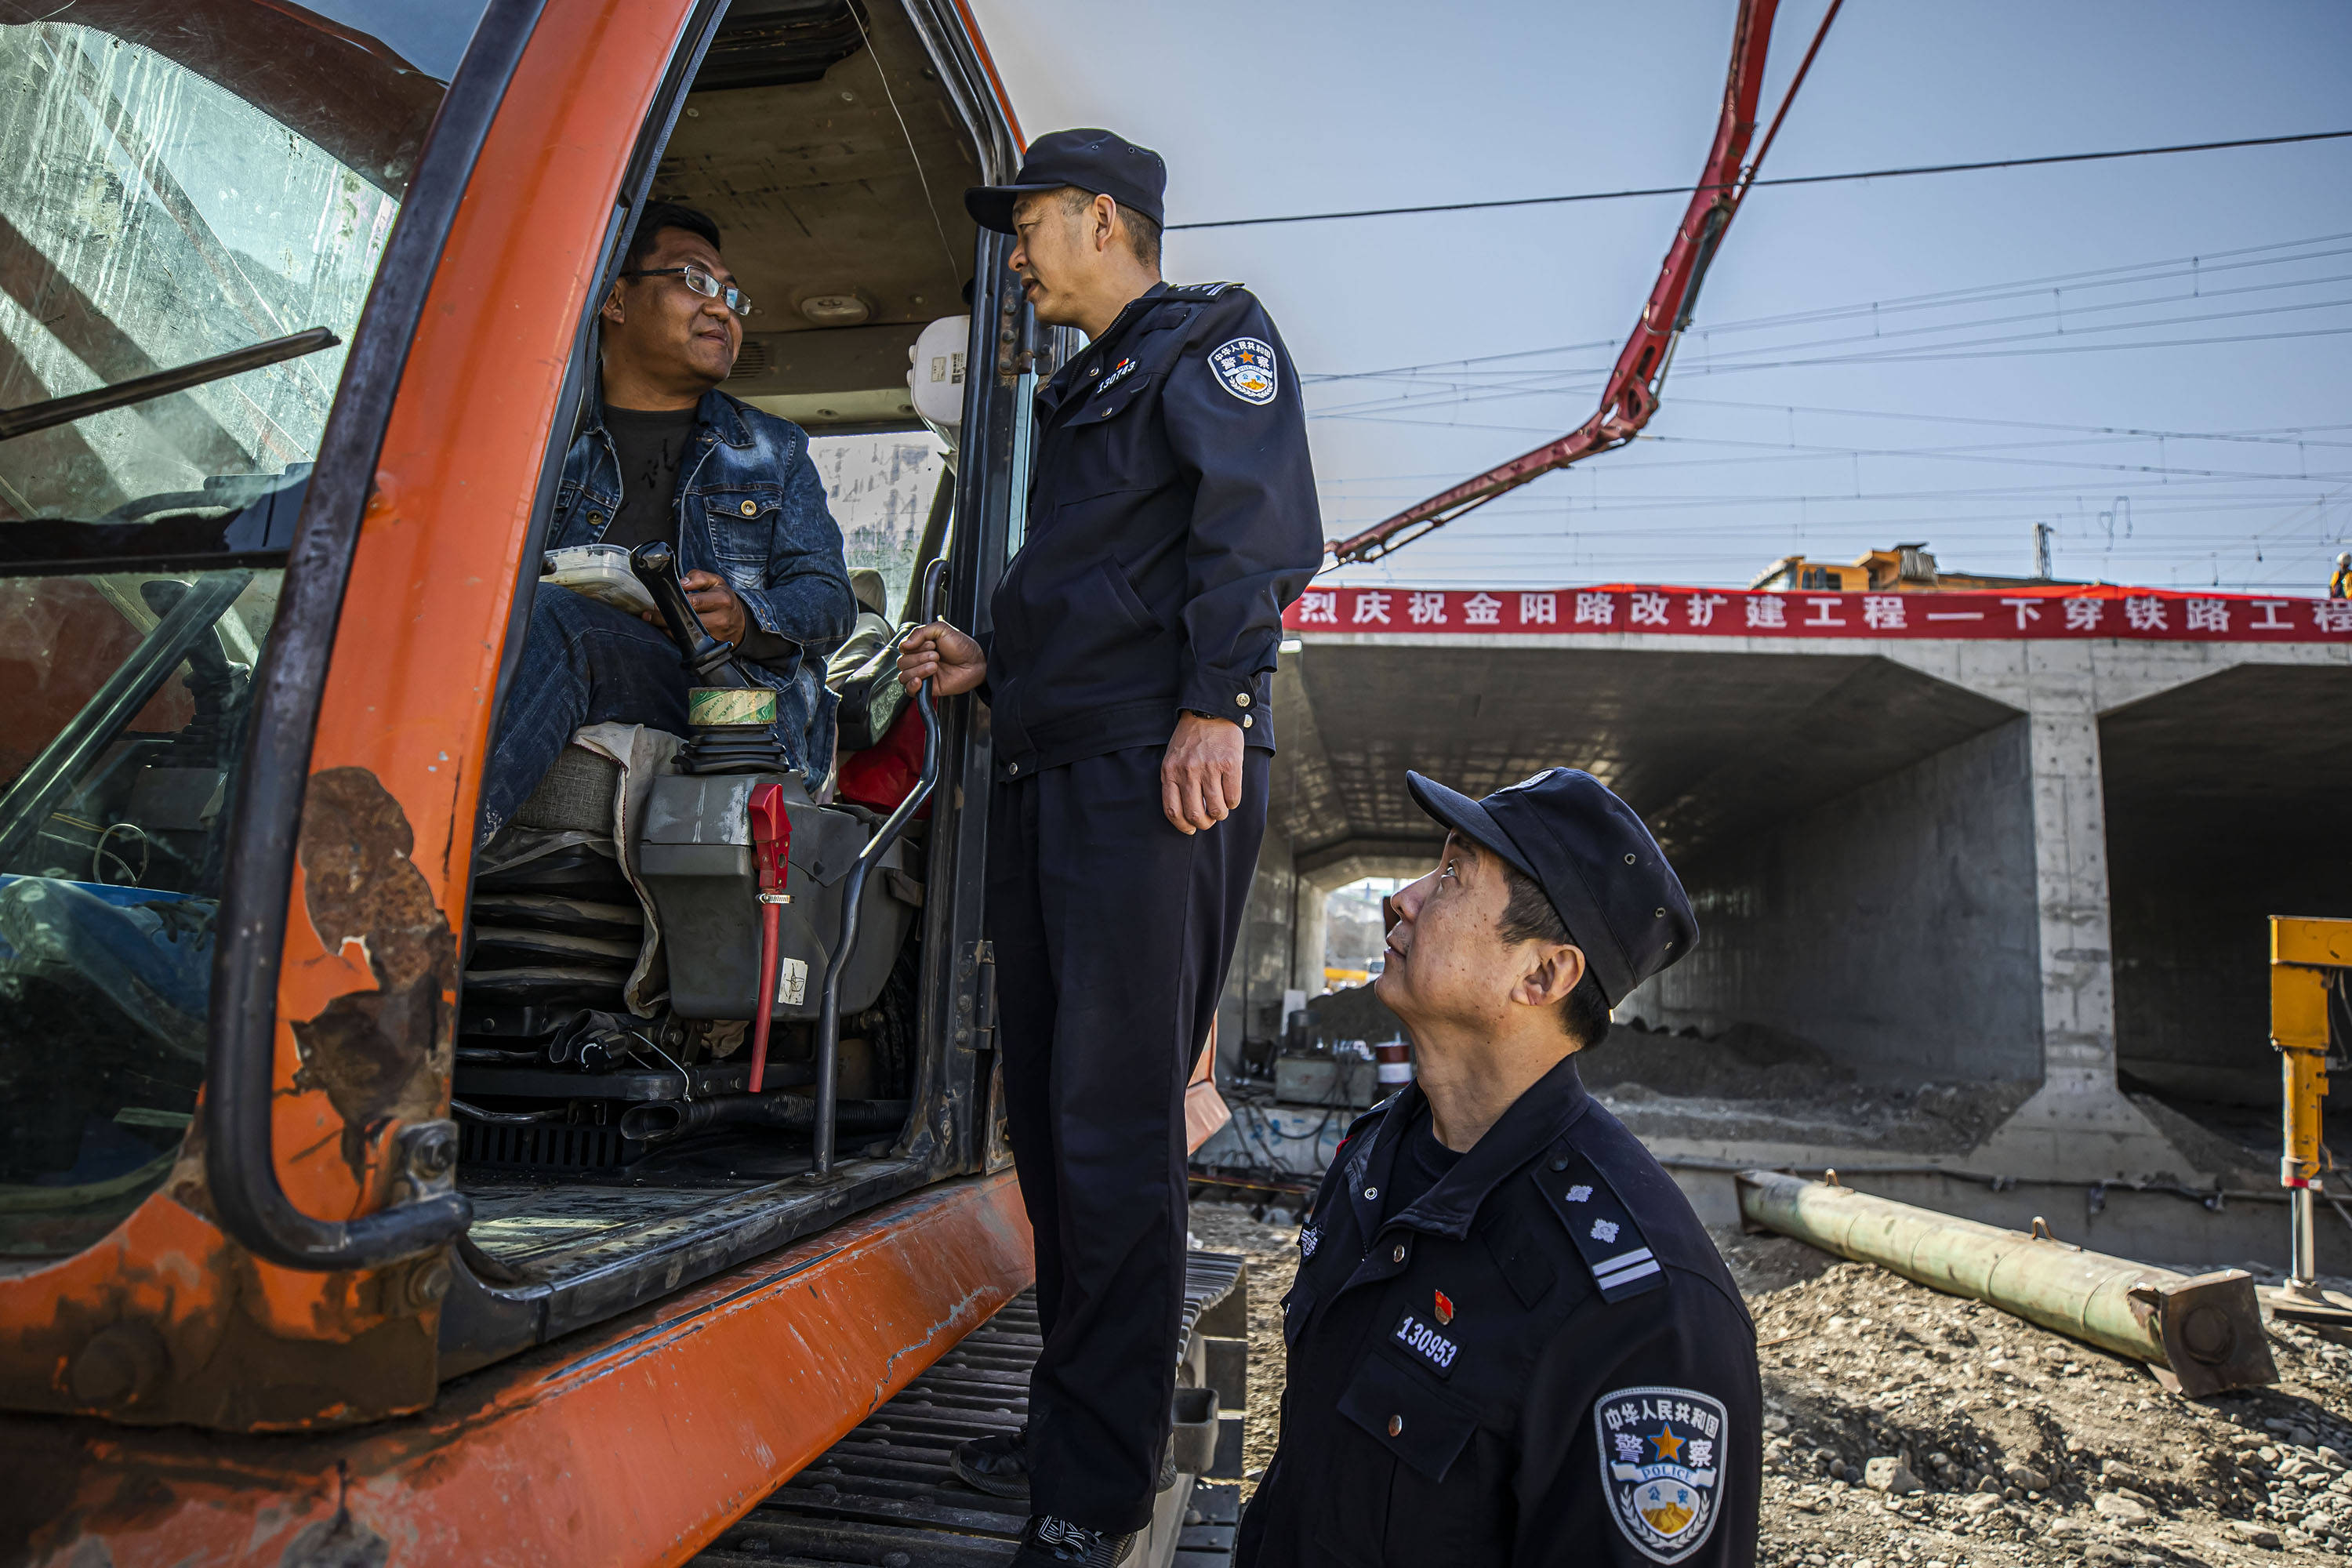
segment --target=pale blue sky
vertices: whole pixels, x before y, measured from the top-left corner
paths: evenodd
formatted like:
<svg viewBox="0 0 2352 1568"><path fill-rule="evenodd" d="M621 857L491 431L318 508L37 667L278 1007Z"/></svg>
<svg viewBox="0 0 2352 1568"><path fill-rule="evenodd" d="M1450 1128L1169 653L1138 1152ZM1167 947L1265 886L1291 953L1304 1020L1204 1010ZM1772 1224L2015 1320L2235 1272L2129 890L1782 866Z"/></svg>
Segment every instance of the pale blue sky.
<svg viewBox="0 0 2352 1568"><path fill-rule="evenodd" d="M2064 167L1756 192L1733 226L1646 441L1538 481L1388 559L1335 579L1450 585L1623 580L1741 584L1786 552L1839 560L1895 541L1927 540L1947 566L2029 572L2033 522L2054 523L2060 576L2317 591L2335 551L2352 546L2352 141ZM974 0L1026 131L1106 124L1168 156L1171 221L1670 184L1696 176L1721 96L1735 0L1433 5L1321 0ZM1170 235L1169 276L1246 281L1267 301L1306 376L1328 534L1345 533L1579 424L1654 277L1679 198ZM1940 6L1852 0L1837 22L1766 171L1782 175L2352 128L2352 6L2329 1L2008 0ZM1827 0L1789 0L1774 37L1767 104L1776 103ZM1973 289L2004 295L1923 309L1898 301ZM1844 307L1858 314L1777 327L1735 325ZM2109 344L2261 336L2260 340L2130 349ZM1425 365L1410 379L1316 380ZM2160 439L2101 435L2082 427L2174 432ZM1587 344L1500 363L1438 364ZM1850 363L1900 351L1911 363Z"/></svg>

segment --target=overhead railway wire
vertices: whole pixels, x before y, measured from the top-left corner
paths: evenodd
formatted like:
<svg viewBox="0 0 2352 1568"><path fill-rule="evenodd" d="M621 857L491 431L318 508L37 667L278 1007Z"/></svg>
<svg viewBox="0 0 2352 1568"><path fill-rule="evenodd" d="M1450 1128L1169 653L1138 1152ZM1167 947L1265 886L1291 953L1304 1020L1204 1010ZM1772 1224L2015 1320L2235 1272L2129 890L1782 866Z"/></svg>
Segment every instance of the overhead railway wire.
<svg viewBox="0 0 2352 1568"><path fill-rule="evenodd" d="M2169 478L2231 479L2297 482L2343 477L2326 473L2271 473L2249 470L2193 468L2159 464L2134 464L2004 455L2001 450L1976 448L1882 448L1823 447L1790 451L1775 443L1744 441L1724 437L1664 435L1649 438L1661 445L1733 447L1751 449L1750 455L1722 458L1663 458L1618 464L1618 473L1630 474L1651 469L1711 468L1827 461L1866 458L1877 459L1911 458L1965 463L2062 468ZM2330 443L2330 447L2346 447L2352 444Z"/></svg>
<svg viewBox="0 0 2352 1568"><path fill-rule="evenodd" d="M2322 277L2279 279L2223 289L2196 291L2070 306L2058 300L2044 310L1885 331L1884 317L1896 313L1872 306L1800 313L1690 330L1703 347L1713 348L1712 339L1737 332L1865 318L1873 322L1872 332L1718 353L1784 353L1796 348L1890 340L2042 320L2063 321L2069 310L2078 316L2191 300L2217 300L2240 295L2352 281L2352 273L2337 272ZM1390 381L1413 385L1435 382L1463 392L1503 391L1513 384L1534 386L1551 377L1606 374L1587 366L1502 372L1461 371L1450 378L1434 373L1450 367L1439 364L1414 369L1316 377L1306 384L1328 386L1341 382ZM1997 298L2036 298L2045 291L2037 289L1934 307L1952 310L1958 303L1990 303ZM2352 253L2352 247L2319 254L2329 257ZM1473 383L1468 378L1480 376L1508 378ZM1532 352L1544 354L1570 352L1565 348ZM1570 346L1578 349L1607 347L1601 343Z"/></svg>
<svg viewBox="0 0 2352 1568"><path fill-rule="evenodd" d="M1970 543L1990 541L2005 545L2023 536L2013 532L2019 525L2038 521L2078 524L2061 531L2061 539L2087 552L2120 558L2171 559L2184 551L2201 552L2215 548L2273 550L2308 546L2334 535L2322 529L2305 535L2264 531L2260 537L2242 531L2168 532L2142 539L2106 541L2094 525L2046 510L2018 514L1986 514L1973 520L1904 517L1894 520L1897 526L1965 531ZM1506 531L1487 536L1484 543L1457 546L1428 558L1433 565L1524 561L1528 543L1580 541L1619 547L1645 542L1656 548L1636 552L1643 556L1683 556L1683 542L1704 542L1715 552L1735 547L1757 565L1784 552L1774 545L1806 543L1792 537L1795 529L1784 519L1778 527L1748 526L1728 529L1689 528L1663 542L1654 531L1565 525ZM1853 525L1816 519L1806 527L1807 534L1853 535L1884 519ZM2310 509L2308 504L2288 510L2288 522ZM1858 542L1843 549L1850 556L1862 547Z"/></svg>
<svg viewBox="0 0 2352 1568"><path fill-rule="evenodd" d="M1598 503L1578 502L1573 510L1632 511L1774 505L1844 505L1853 503L1935 500L1947 498L1982 499L2014 496L2067 496L2105 491L2108 487L2063 482L2010 486L1953 487L1896 490L1723 494L1679 494L1671 492L1645 497L1616 497ZM2247 482L2240 479L2200 479L2190 478L2160 488L2185 492L2210 484ZM2327 475L2307 481L2288 478L2279 483L2330 483L2345 479L2344 475ZM2254 500L2267 498L2249 496L2237 499Z"/></svg>
<svg viewBox="0 0 2352 1568"><path fill-rule="evenodd" d="M2167 464L2131 464L2007 455L2012 452L2083 446L2084 441L2055 441L1937 447L1857 447L1812 443L1789 444L1715 437L1661 435L1643 438L1663 445L1733 447L1751 449L1748 455L1721 458L1680 458L1630 461L1617 466L1620 473L1636 473L1654 469L1777 465L1870 458L1875 459L1916 458L1960 462L2082 469L2160 477L2235 477L2292 483L2329 479L2331 475L2302 469L2291 472L2186 468ZM1413 492L1395 491L1384 495L1359 492L1335 498L1345 502L1412 499ZM2326 450L2352 450L2352 443L2315 441L2302 445ZM2145 438L2105 438L2099 445L2142 445Z"/></svg>
<svg viewBox="0 0 2352 1568"><path fill-rule="evenodd" d="M2105 344L2080 344L2036 349L1913 353L1897 356L1826 356L1810 359L1688 367L1683 374L1693 376L1756 371L1878 363L1928 363L2307 340L2352 334L2352 326L2267 333L2250 333ZM1555 426L1531 426L1404 417L1401 415L1374 412L1310 414L1308 417L1348 423L1381 424L1435 429L1482 429L1508 432L1549 431ZM1499 399L1478 397L1432 401L1423 405L1433 410Z"/></svg>
<svg viewBox="0 0 2352 1568"><path fill-rule="evenodd" d="M1616 472L1627 473L1659 468L1716 465L1742 462L1801 461L1835 458L1988 457L2021 450L2143 445L2148 442L2242 442L2257 440L2297 450L2352 450L2352 441L2152 431L2125 435L2102 435L2029 442L1989 442L1927 447L1869 447L1815 441L1743 439L1732 437L1645 432L1638 440L1659 445L1714 445L1748 448L1774 456L1735 458L1671 458L1626 461L1616 466ZM2209 475L2220 470L2182 468L2163 463L2131 466L2132 471ZM2305 472L2292 473L2248 473L2247 478L2293 479L2316 477ZM2292 427L2297 430L2352 430L2352 425L2337 424ZM1427 475L1381 476L1381 483L1421 480ZM1318 480L1321 483L1375 482L1366 479ZM2052 459L2017 458L2019 462L2048 466ZM2087 460L2084 464L2064 466L2111 467Z"/></svg>
<svg viewBox="0 0 2352 1568"><path fill-rule="evenodd" d="M2063 430L2115 437L2301 445L2297 432L2311 430L2352 430L2352 423L2269 426L2240 432L2200 432L2109 426L2091 426L1986 416L1911 413L1903 411L1848 409L1795 404L1681 397L1676 405L1830 416L2041 430Z"/></svg>
<svg viewBox="0 0 2352 1568"><path fill-rule="evenodd" d="M2023 157L1892 167L1874 170L1727 181L1715 184L1633 188L1535 197L1523 197L1190 222L1167 226L1167 232L1191 231L1566 205L1660 196L1690 196L1701 191L1798 186L2047 166L2332 141L2352 137L2352 129L2273 136Z"/></svg>
<svg viewBox="0 0 2352 1568"><path fill-rule="evenodd" d="M2281 265L2352 252L2352 247L2290 257L2275 253L2352 240L2352 231L2274 242L2225 251L2171 258L1984 284L1693 327L1702 333L1721 334L1859 315L1891 314L1969 303L1985 303L2046 291L2053 287L2118 287L2259 266ZM1303 374L1302 382L1308 384L1399 376L1617 346L1615 338L1349 373ZM2238 261L2238 257L2265 257L2265 260Z"/></svg>
<svg viewBox="0 0 2352 1568"><path fill-rule="evenodd" d="M1657 547L1643 554L1678 554L1673 546L1685 541L1706 541L1711 547L1740 545L1756 539L1759 563L1771 540L1788 541L1790 530L1785 521L1772 528L1754 523L1717 529L1696 527L1677 531L1671 540L1661 542L1655 531L1634 528L1593 528L1570 524L1553 528L1506 530L1484 536L1495 548L1464 545L1429 558L1439 565L1452 560L1518 560L1524 555L1518 544L1505 542L1580 541L1606 542L1642 542ZM2095 534L2095 523L2087 531L2078 529L2065 535L2101 555L2168 558L2182 551L2249 545L2256 541L2244 531L2175 533L2109 543ZM1993 538L1992 524L2004 531L2032 521L2081 521L2047 510L2012 514L1988 514L1897 519L1899 525L1950 529L1973 529L1969 539ZM2303 538L2265 533L2260 542L2265 549L2309 542ZM1853 533L1857 527L1816 520L1808 531ZM2289 519L2309 509L2307 504L2291 510Z"/></svg>
<svg viewBox="0 0 2352 1568"><path fill-rule="evenodd" d="M1786 361L1708 360L1680 367L1685 377L1760 370L1854 364L1941 363L2343 336L2345 328L2315 328L2288 331L2098 344L2070 344L2027 350L1988 348L1990 344L2082 337L2091 332L2181 324L2247 315L2343 307L2352 300L2329 300L2255 311L2218 313L2158 321L2115 323L2096 327L2023 334L1970 343L1914 345L1902 351L1873 354L1829 354ZM1533 397L1587 395L1607 374L1581 367L1550 373L1516 386L1480 388L1373 400L1309 412L1308 418L1380 421L1397 413L1514 401ZM1734 353L1780 353L1813 345L1799 344ZM1955 331L1988 322L1955 325Z"/></svg>
<svg viewBox="0 0 2352 1568"><path fill-rule="evenodd" d="M2102 331L2162 328L2281 310L2191 312L2180 318L2080 324L2094 314L2342 283L2342 273L2208 289L2215 277L2352 254L2340 233L2242 248L1759 318L1696 330L1713 355L1677 367L1689 374L1807 363L1916 362L2338 335L2331 331L2195 339L2175 343L2049 344L2049 339ZM1966 517L1838 521L1832 515L1793 523L1786 516L1724 526L1690 521L1675 526L1675 539L1756 539L1759 551L1823 529L2008 526L2053 519L2081 532L2074 550L2104 561L2169 561L2178 574L2181 552L2215 549L2311 554L2327 547L2306 533L2279 542L2274 536L2315 514L2324 535L2328 499L2271 495L2240 499L2210 494L2176 506L2135 503L2142 519L2245 511L2284 513L2252 532L2178 534L2126 542L2099 540L2095 523L2048 506ZM1586 501L1564 496L1567 516L1549 505L1502 505L1494 516L1562 519L1542 529L1481 529L1442 551L1453 575L1497 559L1524 569L1529 542L1557 542L1587 557L1586 542L1619 535L1655 538L1654 529L1596 530L1581 524L1593 512L1691 511L1726 507L1820 508L1829 512L1971 496L2024 501L2074 492L2079 510L2083 483L1786 496L1659 496ZM1948 460L2077 470L2104 489L2118 481L2144 491L2225 483L2327 483L2345 477L2327 472L2275 474L2022 455L2012 443L1907 448L1660 434L1661 444L1746 447L1738 457L1645 458L1622 463L1611 472L1632 479L1645 468L1736 467L1742 464L1905 459ZM1393 416L1468 408L1480 403L1587 393L1606 370L1527 365L1528 360L1613 344L1596 342L1351 374L1310 376L1313 384L1389 380L1440 388L1341 405L1317 416L1444 430L1489 429L1550 435L1551 428ZM1906 422L2066 433L2092 439L2023 443L2043 452L2147 442L2215 441L2332 452L2352 444L2320 439L2317 433L2352 426L2319 424L2223 432L2179 431L1725 399L1677 398L1680 405L1816 416L1899 419ZM1874 332L1728 350L1713 342L1717 336L1862 319L1873 320ZM2050 294L2059 295L2048 310L1886 330L1887 318ZM1944 342L1897 342L1893 350L1767 364L1758 361L1802 350L1939 336ZM2189 290L2087 302L2065 298L2070 292L2145 287L2179 279L2190 280ZM2050 321L2052 330L1969 342L1950 336L2021 321ZM1352 489L1329 498L1336 514L1386 500L1380 492ZM1350 485L1452 478L1444 474L1359 477ZM2337 308L2352 300L2298 301L2284 311ZM1615 557L1630 563L1662 559L1654 551ZM2050 345L2002 353L2004 343Z"/></svg>
<svg viewBox="0 0 2352 1568"><path fill-rule="evenodd" d="M2345 447L2352 443L2305 439L2300 432L2352 430L2352 423L2273 426L2247 431L2200 432L2119 426L2079 426L2062 423L1885 411L1851 410L1803 405L1684 398L1676 400L1678 406L1711 406L1780 414L1867 417L1933 423L2043 430L2078 431L2105 440L2080 444L2129 444L2145 440L2268 444L2300 447ZM1376 483L1423 483L1456 477L1454 469L1414 473L1317 477L1318 489ZM1384 497L1358 495L1339 500L1412 499L1419 489ZM1865 449L1823 446L1819 449L1843 455ZM1876 455L1912 456L1913 449L1895 448ZM2069 446L2076 442L2024 443L2028 446ZM1962 448L1920 448L1925 451L1977 449Z"/></svg>
<svg viewBox="0 0 2352 1568"><path fill-rule="evenodd" d="M1520 551L1517 541L1583 533L1654 538L1668 544L1685 538L1745 537L1763 542L1822 532L1850 539L1858 533L1957 526L1971 521L1989 526L2012 526L2039 521L2072 522L2085 531L2097 527L2081 508L2084 486L2049 486L1963 490L1950 489L1870 492L1855 495L1696 496L1612 500L1559 511L1532 507L1513 509L1501 518L1543 520L1543 527L1484 529L1448 545L1445 555L1511 558ZM2180 495L2175 505L2133 502L2132 518L2153 523L2163 518L2257 512L2278 513L2283 527L2308 509L2326 509L2332 496L2240 494L2216 489ZM2008 510L1921 515L1910 508L1960 501L2027 503ZM1595 528L1589 520L1599 517L1647 518L1682 513L1665 535L1654 524L1619 529ZM1702 519L1731 510L1761 511L1780 510L1739 523L1710 526ZM2159 553L2171 549L2180 533L2151 532L2147 542ZM2256 545L2262 535L2241 528L2227 534L2226 542ZM2323 510L2315 519L2314 535L2334 536L2326 517ZM2184 481L2175 492L2203 489L2197 481Z"/></svg>
<svg viewBox="0 0 2352 1568"><path fill-rule="evenodd" d="M1906 363L2013 356L1973 352L2009 344L2343 308L2352 304L2352 297L2080 326L2058 323L2042 331L1953 342L1900 344L1886 351L1766 361L1749 357L1968 331L2051 319L2051 311L2040 311L1871 333L1714 351L1702 333L1696 348L1706 354L1677 363L1676 374L1684 377L1745 370L1827 364ZM1344 418L1370 412L1463 405L1584 390L1608 373L1606 367L1566 367L1522 378L1514 385L1461 388L1372 399L1314 410L1311 418ZM2352 273L2321 279L2256 285L2229 293L2248 293L2352 281ZM2163 300L2122 301L2079 308L2076 315L2175 302L2180 296ZM2102 350L2179 346L2176 342L2090 345ZM2315 329L2275 336L2335 336L2347 329ZM1686 336L1684 354L1694 352Z"/></svg>
<svg viewBox="0 0 2352 1568"><path fill-rule="evenodd" d="M1654 526L1592 526L1591 513L1551 514L1542 525L1482 531L1421 559L1412 573L1397 575L1385 566L1369 581L1394 583L1442 576L1451 583L1486 586L1505 573L1516 582L1572 568L1600 572L1602 579L1743 583L1762 563L1785 552L1806 552L1809 540L1837 538L1839 556L1854 548L1856 536L1933 531L1946 558L1998 559L2020 545L2015 531L2034 521L2054 524L2063 563L2094 562L2102 579L2151 581L2151 572L2207 569L2183 557L2250 554L2270 571L2235 579L2250 585L2290 584L2314 594L2318 581L2306 567L2332 554L2352 537L2341 522L2329 527L2327 513L2352 488L2345 485L2322 495L2294 499L2210 497L2173 505L2136 506L2132 518L2153 528L2137 537L2112 532L2112 513L2049 506L2012 510L1888 514L1883 507L1864 517L1780 517L1725 523L1690 522L1663 537ZM2277 514L2251 530L2210 531L2231 513L2252 511ZM1516 514L1532 523L1544 514L1526 508ZM2062 565L2062 575L2084 575L2089 568ZM2174 518L2189 527L2166 526Z"/></svg>
<svg viewBox="0 0 2352 1568"><path fill-rule="evenodd" d="M1885 537L1929 535L1965 556L1981 548L2003 549L2034 522L2053 524L2063 543L2095 551L2104 558L2163 561L2211 547L2266 552L2298 548L2316 550L2352 532L2340 519L2331 523L2329 512L2343 489L2315 497L2202 498L2176 506L2136 505L2128 523L2118 525L2110 511L2063 505L1922 510L1864 502L1848 514L1811 507L1793 517L1784 506L1765 516L1714 521L1703 516L1680 521L1667 533L1627 509L1580 510L1566 514L1526 509L1508 515L1507 523L1453 541L1431 559L1458 563L1525 565L1531 546L1563 541L1648 545L1650 553L1735 550L1754 564L1812 538L1840 541L1837 554L1885 542Z"/></svg>

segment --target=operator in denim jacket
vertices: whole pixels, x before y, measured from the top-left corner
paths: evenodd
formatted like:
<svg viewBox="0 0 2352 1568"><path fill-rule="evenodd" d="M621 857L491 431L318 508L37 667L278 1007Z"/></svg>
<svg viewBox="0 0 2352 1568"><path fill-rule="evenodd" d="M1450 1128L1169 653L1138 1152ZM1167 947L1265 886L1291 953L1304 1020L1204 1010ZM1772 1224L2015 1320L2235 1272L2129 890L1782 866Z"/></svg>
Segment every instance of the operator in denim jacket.
<svg viewBox="0 0 2352 1568"><path fill-rule="evenodd" d="M734 645L755 678L779 693L776 737L791 764L822 784L834 752L835 699L824 685L825 657L850 636L856 614L841 540L802 429L715 390L732 369L750 304L720 258L716 224L692 208L654 203L641 218L618 283L601 311L603 402L568 451L547 547L667 541L676 547L690 604L711 636ZM534 596L529 631L486 771L478 838L484 844L511 820L580 726L615 721L685 733L689 675L659 623L562 589L542 586Z"/></svg>

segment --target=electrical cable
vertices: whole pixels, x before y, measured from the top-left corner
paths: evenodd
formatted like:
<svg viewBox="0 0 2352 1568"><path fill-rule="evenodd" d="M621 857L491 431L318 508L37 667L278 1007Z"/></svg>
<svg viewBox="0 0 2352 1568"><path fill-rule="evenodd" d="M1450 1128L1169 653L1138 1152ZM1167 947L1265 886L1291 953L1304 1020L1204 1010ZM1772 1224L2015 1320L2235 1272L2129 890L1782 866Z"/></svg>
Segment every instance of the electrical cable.
<svg viewBox="0 0 2352 1568"><path fill-rule="evenodd" d="M2027 296L2066 288L2107 288L2323 258L2352 252L2340 248L2289 257L2276 253L2352 239L2352 232L2342 232L2238 248L2060 273L1708 324L1697 331L1711 335L1855 315L1876 315ZM1499 363L1553 354L1617 348L1618 340L1607 339L1351 373L1303 373L1302 383L1408 377L1420 373Z"/></svg>
<svg viewBox="0 0 2352 1568"><path fill-rule="evenodd" d="M2346 298L2137 321L2103 322L2070 327L2062 323L2044 331L1947 342L1902 343L1879 353L1815 355L1795 360L1759 361L1751 356L1862 343L1894 343L1895 340L1980 330L2050 319L2048 312L2006 315L1937 325L1812 339L1798 342L1712 351L1707 333L1701 332L1691 360L1678 366L1685 375L1729 373L1738 370L1846 363L1893 363L1948 359L1958 350L2302 311L2344 308L2352 302ZM1518 384L1374 397L1316 410L1313 418L1347 417L1365 411L1474 404L1536 395L1568 395L1589 389L1591 383L1608 373L1591 367L1578 367L1531 374ZM2076 308L2079 315L2223 296L2205 295L2113 302ZM2352 281L2352 273L2326 278L2252 286L2231 294ZM2095 345L2103 348L2167 346L2158 342ZM2328 335L2330 329L2311 329L2291 336ZM1558 384L1542 384L1553 377L1567 378Z"/></svg>
<svg viewBox="0 0 2352 1568"><path fill-rule="evenodd" d="M932 217L950 274L961 270L940 219L920 156L887 79L887 69L877 53L856 5L851 5L846 9L858 28L868 58L873 63L889 108L899 127L925 196L927 209Z"/></svg>
<svg viewBox="0 0 2352 1568"><path fill-rule="evenodd" d="M1856 364L1925 364L2026 357L2307 340L2352 333L2352 327L2309 329L2279 332L2242 333L2143 342L2056 345L2040 348L2008 349L1957 346L1949 353L1924 344L1916 351L1885 354L1832 355L1800 359L1681 366L1684 376L1739 374L1743 372ZM1526 426L1403 419L1374 412L1346 411L1310 414L1308 417L1405 425L1429 428L1459 428L1557 435L1555 426ZM1492 400L1483 395L1429 400L1414 406L1441 407ZM2077 335L2067 333L2032 334L1989 342L2021 342L2043 337ZM1578 389L1559 388L1562 395Z"/></svg>
<svg viewBox="0 0 2352 1568"><path fill-rule="evenodd" d="M1165 226L1165 232L1188 231L1560 205L1658 196L1688 196L1703 190L1791 186L2041 166L2329 141L2352 137L2352 129L2326 132L2063 154L1911 166L1821 174L1759 178L1743 184L1737 179L1703 184L1634 188L1539 197L1527 197L1203 221Z"/></svg>
<svg viewBox="0 0 2352 1568"><path fill-rule="evenodd" d="M2297 437L2273 432L2319 430L2352 430L2352 423L2265 427L2239 432L2189 432L1948 415L1924 414L1733 400L1677 397L1676 406L1693 405L1843 416L2005 428L2070 431L2096 436L2134 438L2298 444ZM1430 476L1414 475L1396 477L1420 479ZM2312 443L2336 446L2348 443Z"/></svg>

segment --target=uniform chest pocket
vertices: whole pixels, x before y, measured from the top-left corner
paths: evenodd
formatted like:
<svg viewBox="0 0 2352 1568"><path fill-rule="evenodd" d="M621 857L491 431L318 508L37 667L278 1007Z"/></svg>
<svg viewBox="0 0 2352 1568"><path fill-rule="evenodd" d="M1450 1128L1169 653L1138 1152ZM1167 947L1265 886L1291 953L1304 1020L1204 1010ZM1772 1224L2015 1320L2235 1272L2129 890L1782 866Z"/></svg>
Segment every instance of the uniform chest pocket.
<svg viewBox="0 0 2352 1568"><path fill-rule="evenodd" d="M1139 371L1102 379L1103 390L1074 411L1070 424L1075 427L1115 422L1126 410L1150 399L1162 376L1160 371Z"/></svg>
<svg viewBox="0 0 2352 1568"><path fill-rule="evenodd" d="M1478 1426L1476 1413L1454 1400L1424 1376L1377 1351L1368 1354L1339 1403L1339 1413L1371 1436L1401 1462L1434 1483L1442 1480Z"/></svg>

